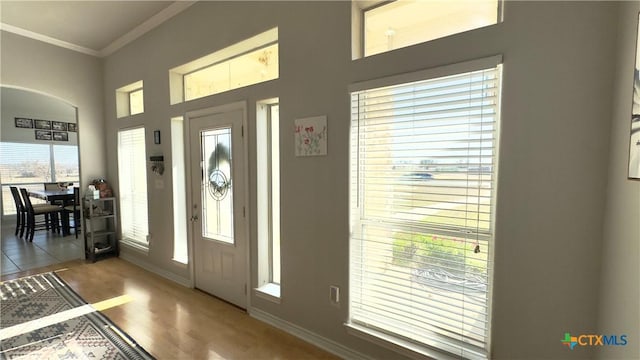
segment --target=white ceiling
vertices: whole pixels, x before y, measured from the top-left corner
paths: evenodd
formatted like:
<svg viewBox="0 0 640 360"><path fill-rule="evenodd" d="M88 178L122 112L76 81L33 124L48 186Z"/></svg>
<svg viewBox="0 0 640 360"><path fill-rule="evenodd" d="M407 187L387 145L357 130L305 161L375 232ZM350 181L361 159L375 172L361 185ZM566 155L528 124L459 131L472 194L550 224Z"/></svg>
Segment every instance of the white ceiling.
<svg viewBox="0 0 640 360"><path fill-rule="evenodd" d="M193 4L196 1L30 1L14 1L0 0L0 29L46 42L95 56L105 56L110 54Z"/></svg>

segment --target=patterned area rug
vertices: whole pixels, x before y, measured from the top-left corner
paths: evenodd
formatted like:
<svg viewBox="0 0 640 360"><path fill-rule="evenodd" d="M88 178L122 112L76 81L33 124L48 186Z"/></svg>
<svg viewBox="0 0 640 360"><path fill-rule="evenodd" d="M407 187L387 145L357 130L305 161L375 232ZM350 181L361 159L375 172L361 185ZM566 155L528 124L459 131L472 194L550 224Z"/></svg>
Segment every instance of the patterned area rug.
<svg viewBox="0 0 640 360"><path fill-rule="evenodd" d="M88 304L54 273L45 273L0 283L0 358L5 359L142 359L155 359L100 312L96 311Z"/></svg>

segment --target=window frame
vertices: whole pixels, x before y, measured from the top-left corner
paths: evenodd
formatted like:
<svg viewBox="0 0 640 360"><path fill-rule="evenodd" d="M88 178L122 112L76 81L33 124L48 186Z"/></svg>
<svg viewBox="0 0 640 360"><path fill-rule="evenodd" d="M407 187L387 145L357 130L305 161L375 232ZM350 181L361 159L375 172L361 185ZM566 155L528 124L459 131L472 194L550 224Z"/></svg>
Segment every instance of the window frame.
<svg viewBox="0 0 640 360"><path fill-rule="evenodd" d="M17 141L2 141L0 144L18 144L30 146L32 145L39 146L48 147L49 161L48 175L51 179L42 181L16 182L7 182L7 179L0 176L2 183L2 188L8 188L10 186L24 187L31 188L35 186L39 186L42 187L43 182L59 182L56 169L56 162L55 151L56 147L75 147L76 159L78 166L78 177L62 181L77 184L80 182L79 146L76 144L52 143L54 142L46 143L23 142ZM0 209L1 217L4 218L15 213L15 205L10 193L7 193L6 197L3 191L2 209ZM5 210L9 210L14 209L14 212L5 212Z"/></svg>
<svg viewBox="0 0 640 360"><path fill-rule="evenodd" d="M474 28L431 39L425 40L412 44L402 46L394 49L367 55L366 52L366 12L380 8L401 0L352 0L352 60L383 54L411 46L421 44L454 35L483 28L489 26L493 26L504 21L504 4L505 0L497 0L497 11L495 23Z"/></svg>
<svg viewBox="0 0 640 360"><path fill-rule="evenodd" d="M495 223L499 150L500 98L502 63L502 55L496 55L491 57L404 74L352 84L349 88L351 94L367 90L373 90L389 86L406 84L423 80L433 79L495 67L499 76L496 110L495 130L496 134L493 147L495 152L492 173L492 183L496 186L492 190L490 228L486 231L477 231L473 236L478 239L489 241L490 246L488 256L488 263L492 262L495 244ZM368 326L359 321L354 321L352 316L353 296L349 296L349 314L345 326L350 334L375 343L401 353L411 356L419 355L439 358L443 356L460 356L438 348L437 343L420 344L397 334L390 334L388 330L383 330ZM361 189L359 184L355 193L353 187L353 176L359 176L355 181L359 183L360 170L352 168L359 155L354 155L353 138L351 138L352 143L349 150L350 162L350 197L350 258L349 262L350 274L350 291L354 291L354 272L360 271L353 268L353 252L354 241L362 242L367 240L357 240L353 238L354 228L354 201L359 202ZM486 296L487 301L486 306L487 329L484 343L485 345L484 356L489 357L491 338L491 317L493 269L489 266ZM447 229L446 227L428 226L429 234L461 237L460 229ZM416 231L415 224L403 223L399 221L391 224L395 230L405 230ZM477 348L468 348L472 351L477 351ZM358 214L359 222L363 221ZM378 225L377 221L369 222ZM361 209L357 207L357 211L361 213ZM460 348L466 348L463 343ZM350 127L353 132L353 123ZM439 337L434 333L435 338Z"/></svg>
<svg viewBox="0 0 640 360"><path fill-rule="evenodd" d="M278 26L270 29L249 38L244 39L199 58L173 68L169 70L170 98L170 104L173 105L199 99L234 90L241 87L250 86L268 81L277 80L279 77L279 62L276 68L278 73L275 78L256 82L238 87L232 87L229 89L200 96L193 98L187 99L186 94L186 86L185 77L196 72L224 63L255 51L275 45L278 45L278 59L279 57L279 49Z"/></svg>
<svg viewBox="0 0 640 360"><path fill-rule="evenodd" d="M116 116L118 119L132 116L137 115L144 114L144 84L143 80L140 80L121 87L115 90L115 94ZM138 113L132 113L131 104L131 94L138 91L142 91L142 112Z"/></svg>
<svg viewBox="0 0 640 360"><path fill-rule="evenodd" d="M120 234L121 242L131 246L139 250L148 251L150 243L149 240L149 210L148 183L147 179L148 177L146 165L146 127L141 125L142 126L137 126L117 129L117 164L118 178L120 210L119 214L121 217L119 224L120 224ZM143 172L145 202L144 210L146 213L146 233L143 239L136 238L128 236L125 237L125 230L122 226L126 223L121 220L127 211L124 211L123 200L128 198L123 194L132 194L136 191L124 191L122 182L121 159L130 158L132 154L126 154L129 156L123 157L120 145L120 135L123 133L137 130L142 130L143 134L142 144L144 148L144 152L142 154L142 159L144 160L145 166L135 173ZM135 189L139 191L141 189ZM141 209L136 209L140 211Z"/></svg>
<svg viewBox="0 0 640 360"><path fill-rule="evenodd" d="M274 98L257 102L257 118L256 135L258 139L256 148L257 154L256 168L258 174L262 168L266 174L262 179L258 179L257 190L258 224L258 286L256 290L256 295L279 304L280 295L281 279L274 279L274 264L276 260L274 254L274 227L277 226L277 234L280 235L280 223L274 224L274 211L280 213L279 200L274 205L274 196L280 197L279 167L280 157L280 120L273 118L273 109L277 107L279 113L279 102L278 98ZM278 171L278 190L274 192L274 171ZM277 162L274 170L274 156L273 149L277 145ZM278 256L278 268L281 269L281 256ZM276 128L278 132L276 140L273 133ZM279 213L276 219L280 218Z"/></svg>
<svg viewBox="0 0 640 360"><path fill-rule="evenodd" d="M135 115L144 113L144 95L143 88L141 87L139 88L138 88L128 92L129 106L129 115ZM141 99L142 111L138 112L134 112L133 107L134 103L132 100L132 95L137 94L135 93L140 93L141 95Z"/></svg>

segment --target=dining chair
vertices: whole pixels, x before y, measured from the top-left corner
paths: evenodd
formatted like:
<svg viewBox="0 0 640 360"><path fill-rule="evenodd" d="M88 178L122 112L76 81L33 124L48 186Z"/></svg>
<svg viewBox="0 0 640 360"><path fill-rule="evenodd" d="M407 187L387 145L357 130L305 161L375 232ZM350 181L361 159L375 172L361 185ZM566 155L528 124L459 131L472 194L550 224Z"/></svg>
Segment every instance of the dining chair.
<svg viewBox="0 0 640 360"><path fill-rule="evenodd" d="M15 204L17 221L16 219L16 226L15 235L21 238L24 236L25 229L27 225L27 211L25 206L22 200L19 189L14 186L10 186L10 190ZM44 206L48 206L48 204L32 204L33 208L38 208ZM45 221L50 222L51 220L49 214L45 214Z"/></svg>
<svg viewBox="0 0 640 360"><path fill-rule="evenodd" d="M58 182L47 182L42 184L44 185L44 190L48 190L57 191L61 190L61 189ZM57 201L52 201L51 204L58 205L64 205L62 201L60 200L55 200Z"/></svg>
<svg viewBox="0 0 640 360"><path fill-rule="evenodd" d="M59 223L59 219L62 213L62 206L44 204L39 206L34 207L31 202L27 190L24 188L20 188L20 191L26 212L26 230L27 228L26 240L33 241L34 234L36 230L47 230L51 229L56 232L59 232L60 227ZM36 217L43 214L44 219L39 221Z"/></svg>
<svg viewBox="0 0 640 360"><path fill-rule="evenodd" d="M24 230L26 225L26 210L22 202L19 191L16 186L10 186L10 190L15 203L16 213L16 225L15 234L17 237L19 233L21 238L24 234Z"/></svg>
<svg viewBox="0 0 640 360"><path fill-rule="evenodd" d="M76 239L78 238L78 230L81 226L80 225L81 220L80 209L80 192L79 187L74 187L74 197L73 204L64 207L63 225L65 233L69 233L70 228L70 224L69 215L73 213L74 228L73 226Z"/></svg>

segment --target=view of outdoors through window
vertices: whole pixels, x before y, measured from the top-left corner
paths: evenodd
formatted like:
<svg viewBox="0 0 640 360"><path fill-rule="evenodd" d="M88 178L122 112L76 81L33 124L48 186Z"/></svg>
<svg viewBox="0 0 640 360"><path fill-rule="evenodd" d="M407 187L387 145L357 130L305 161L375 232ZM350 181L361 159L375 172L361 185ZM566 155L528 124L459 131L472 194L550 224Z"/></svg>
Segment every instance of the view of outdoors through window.
<svg viewBox="0 0 640 360"><path fill-rule="evenodd" d="M9 187L14 186L30 189L43 189L43 182L70 182L75 183L79 182L78 147L74 145L42 144L28 143L3 142L0 145L0 180L2 184L3 215L16 214L15 205Z"/></svg>
<svg viewBox="0 0 640 360"><path fill-rule="evenodd" d="M144 93L142 88L130 92L129 95L130 115L140 114L144 112Z"/></svg>
<svg viewBox="0 0 640 360"><path fill-rule="evenodd" d="M434 346L465 357L483 356L488 329L490 272L490 248L493 236L492 231L493 196L495 191L496 135L499 71L496 68L352 93L351 208L351 322Z"/></svg>
<svg viewBox="0 0 640 360"><path fill-rule="evenodd" d="M403 1L387 2L364 11L364 56L368 56L440 38L497 23L499 19L500 0L467 0L445 1Z"/></svg>

